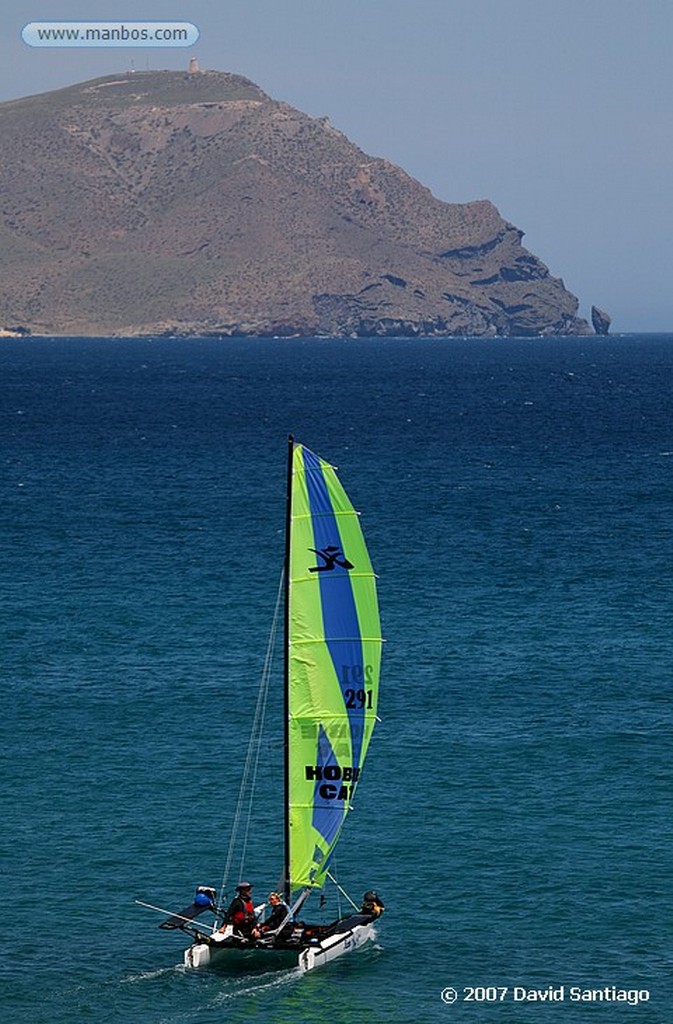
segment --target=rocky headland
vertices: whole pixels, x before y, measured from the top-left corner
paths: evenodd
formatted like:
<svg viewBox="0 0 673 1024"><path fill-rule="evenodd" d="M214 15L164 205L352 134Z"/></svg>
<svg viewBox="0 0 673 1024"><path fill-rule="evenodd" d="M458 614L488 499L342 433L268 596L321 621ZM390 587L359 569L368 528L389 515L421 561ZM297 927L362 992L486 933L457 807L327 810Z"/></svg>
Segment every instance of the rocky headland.
<svg viewBox="0 0 673 1024"><path fill-rule="evenodd" d="M2 214L0 222L0 324L30 334L231 336L566 335L593 333L588 323L577 315L578 301L522 243L522 231L503 219L490 201L446 204L397 166L364 153L324 119L314 119L268 96L248 79L225 73L148 72L120 74L0 105Z"/></svg>

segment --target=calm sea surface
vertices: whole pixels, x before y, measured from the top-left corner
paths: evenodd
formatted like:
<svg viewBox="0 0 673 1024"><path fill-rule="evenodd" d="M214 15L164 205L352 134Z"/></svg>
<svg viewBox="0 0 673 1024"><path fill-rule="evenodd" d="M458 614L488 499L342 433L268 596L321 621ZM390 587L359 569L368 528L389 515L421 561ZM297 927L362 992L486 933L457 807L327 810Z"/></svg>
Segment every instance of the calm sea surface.
<svg viewBox="0 0 673 1024"><path fill-rule="evenodd" d="M45 340L0 342L0 716L2 771L2 935L0 1020L23 1024L206 1024L223 1021L360 1022L670 1022L673 1017L673 778L673 336L629 336L606 339L426 341L207 341ZM377 570L386 643L379 726L337 860L340 879L356 898L373 885L388 904L373 947L306 977L290 971L184 973L181 936L157 930L158 916L133 904L136 897L176 909L190 901L195 884L219 885L282 561L286 440L288 432L335 464L358 508ZM261 897L277 883L280 866L280 692L269 710L273 730L264 756L247 872ZM615 1000L619 991L639 992L637 1005ZM445 1004L439 994L452 986L458 1001Z"/></svg>

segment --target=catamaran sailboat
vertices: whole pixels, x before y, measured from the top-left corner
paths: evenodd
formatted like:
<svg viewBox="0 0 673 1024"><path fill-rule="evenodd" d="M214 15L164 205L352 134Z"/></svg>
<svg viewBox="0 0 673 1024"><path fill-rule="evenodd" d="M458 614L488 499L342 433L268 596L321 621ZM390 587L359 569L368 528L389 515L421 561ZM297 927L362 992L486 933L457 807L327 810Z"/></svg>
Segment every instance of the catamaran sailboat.
<svg viewBox="0 0 673 1024"><path fill-rule="evenodd" d="M305 924L302 909L309 895L330 880L333 855L358 786L377 715L379 673L382 647L375 578L358 518L332 466L290 437L288 451L285 565L281 590L284 626L284 737L285 853L281 884L288 912L273 931L241 933L224 913L225 893L201 885L189 907L162 922L163 929L181 929L194 939L184 955L186 966L200 968L226 955L282 953L303 970L310 970L362 945L373 936L374 924L384 905L374 892L367 892L362 907L352 904L355 912L324 925ZM208 910L214 914L214 923L207 928L195 919ZM253 733L260 725L260 696ZM254 758L250 747L245 772Z"/></svg>

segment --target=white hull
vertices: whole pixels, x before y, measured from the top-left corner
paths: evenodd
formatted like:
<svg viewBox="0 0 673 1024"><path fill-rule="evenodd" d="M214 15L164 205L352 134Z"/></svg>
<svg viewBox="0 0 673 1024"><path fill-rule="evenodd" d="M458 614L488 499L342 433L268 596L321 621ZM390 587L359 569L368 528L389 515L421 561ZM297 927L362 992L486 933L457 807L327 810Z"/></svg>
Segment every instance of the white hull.
<svg viewBox="0 0 673 1024"><path fill-rule="evenodd" d="M200 968L226 961L240 963L245 959L259 963L267 958L277 960L282 959L291 966L298 966L302 972L306 972L329 963L337 958L362 946L374 936L374 921L361 924L357 924L346 931L333 934L309 946L295 950L288 948L279 949L258 947L248 949L201 942L192 944L184 953L184 965L189 968Z"/></svg>
<svg viewBox="0 0 673 1024"><path fill-rule="evenodd" d="M368 923L354 926L350 931L333 935L306 949L301 952L298 965L302 971L308 971L324 965L346 953L351 952L374 937L374 925L372 921Z"/></svg>

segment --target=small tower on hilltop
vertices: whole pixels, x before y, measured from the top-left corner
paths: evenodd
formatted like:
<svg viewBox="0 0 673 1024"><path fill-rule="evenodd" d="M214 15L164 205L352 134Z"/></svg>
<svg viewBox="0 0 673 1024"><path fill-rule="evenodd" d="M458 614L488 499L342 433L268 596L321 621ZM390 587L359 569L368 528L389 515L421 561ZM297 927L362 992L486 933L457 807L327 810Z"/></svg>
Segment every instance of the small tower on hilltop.
<svg viewBox="0 0 673 1024"><path fill-rule="evenodd" d="M198 61L196 57L192 56L189 61L188 72L190 74L196 74L200 72Z"/></svg>

